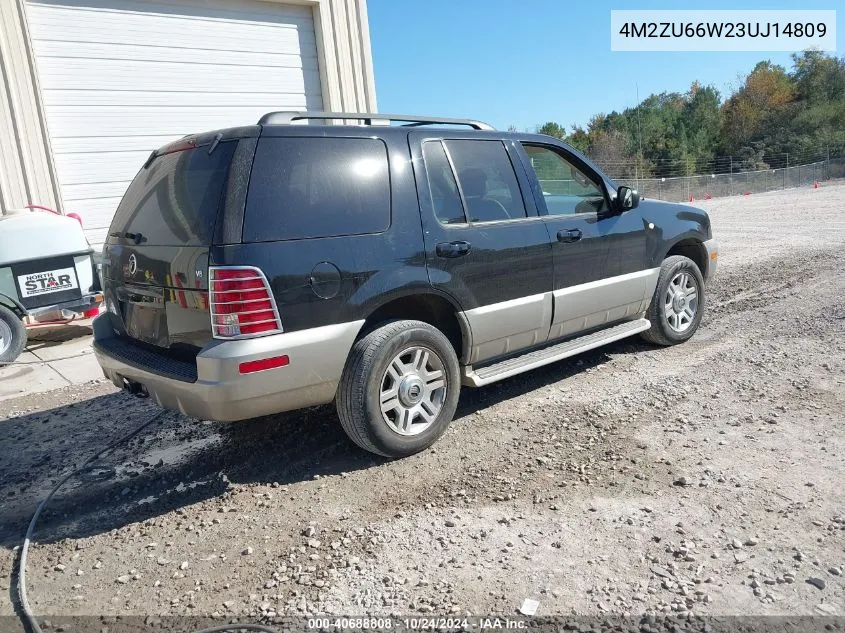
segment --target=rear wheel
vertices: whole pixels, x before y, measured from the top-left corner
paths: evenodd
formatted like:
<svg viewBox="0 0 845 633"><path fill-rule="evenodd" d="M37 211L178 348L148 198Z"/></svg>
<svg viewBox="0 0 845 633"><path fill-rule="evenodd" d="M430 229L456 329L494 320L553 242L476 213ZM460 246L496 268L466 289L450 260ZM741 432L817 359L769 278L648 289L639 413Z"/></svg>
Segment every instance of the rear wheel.
<svg viewBox="0 0 845 633"><path fill-rule="evenodd" d="M705 301L703 277L697 265L689 258L682 256L672 256L663 261L654 295L646 315L651 323L651 328L642 334L643 338L653 343L669 346L684 342L693 336L701 321Z"/></svg>
<svg viewBox="0 0 845 633"><path fill-rule="evenodd" d="M27 332L25 327L20 318L13 312L4 306L0 305L0 365L13 361L21 354L25 347L27 340Z"/></svg>
<svg viewBox="0 0 845 633"><path fill-rule="evenodd" d="M337 395L337 411L344 430L356 444L368 451L390 457L403 457L423 450L435 442L447 429L453 417L459 395L460 381L457 356L451 344L444 334L430 325L419 321L403 320L386 323L375 328L355 343L346 364Z"/></svg>

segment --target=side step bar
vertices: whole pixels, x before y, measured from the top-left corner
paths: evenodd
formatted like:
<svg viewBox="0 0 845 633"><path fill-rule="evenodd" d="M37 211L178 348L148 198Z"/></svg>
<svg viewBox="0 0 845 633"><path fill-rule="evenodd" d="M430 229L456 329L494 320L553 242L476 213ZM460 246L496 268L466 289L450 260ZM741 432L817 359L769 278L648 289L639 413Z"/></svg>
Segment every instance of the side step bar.
<svg viewBox="0 0 845 633"><path fill-rule="evenodd" d="M463 367L462 384L467 386L480 387L581 353L630 336L649 329L651 325L646 318L630 321L580 337L531 351L519 356L511 358L474 370L472 366Z"/></svg>

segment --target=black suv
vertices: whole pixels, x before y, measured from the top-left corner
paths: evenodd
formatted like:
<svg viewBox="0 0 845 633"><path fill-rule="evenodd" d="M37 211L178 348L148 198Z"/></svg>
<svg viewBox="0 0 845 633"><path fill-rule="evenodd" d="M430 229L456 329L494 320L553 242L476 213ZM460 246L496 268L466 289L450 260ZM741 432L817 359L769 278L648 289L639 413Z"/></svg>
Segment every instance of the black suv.
<svg viewBox="0 0 845 633"><path fill-rule="evenodd" d="M718 255L706 212L686 205L642 200L630 187L618 186L585 157L557 139L541 135L500 132L476 121L377 114L276 112L264 116L257 125L190 136L152 153L127 191L114 217L102 259L107 311L95 321L95 352L106 376L119 386L195 418L232 421L335 401L342 426L356 444L378 454L401 457L427 448L446 430L454 413L461 385L482 386L637 333L663 346L684 342L697 330L705 302L705 280L714 274Z"/></svg>

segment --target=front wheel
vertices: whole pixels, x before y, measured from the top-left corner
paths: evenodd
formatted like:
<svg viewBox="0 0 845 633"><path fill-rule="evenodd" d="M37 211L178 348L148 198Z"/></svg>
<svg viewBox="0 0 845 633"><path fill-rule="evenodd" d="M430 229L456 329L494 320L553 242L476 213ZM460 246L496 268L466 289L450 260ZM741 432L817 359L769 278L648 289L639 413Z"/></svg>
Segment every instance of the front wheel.
<svg viewBox="0 0 845 633"><path fill-rule="evenodd" d="M25 327L20 318L13 312L4 306L0 305L0 367L4 363L12 362L21 354L25 347L27 342L27 332Z"/></svg>
<svg viewBox="0 0 845 633"><path fill-rule="evenodd" d="M351 351L338 388L336 403L341 424L348 436L360 447L374 453L390 457L404 457L421 451L433 444L447 429L456 409L460 387L458 360L454 349L444 334L427 323L411 320L386 322L356 342Z"/></svg>
<svg viewBox="0 0 845 633"><path fill-rule="evenodd" d="M699 325L702 317L705 303L705 286L702 275L697 265L689 258L682 256L671 256L664 261L661 267L654 295L646 314L651 324L651 328L641 334L643 338L653 343L667 346L685 342L693 336Z"/></svg>

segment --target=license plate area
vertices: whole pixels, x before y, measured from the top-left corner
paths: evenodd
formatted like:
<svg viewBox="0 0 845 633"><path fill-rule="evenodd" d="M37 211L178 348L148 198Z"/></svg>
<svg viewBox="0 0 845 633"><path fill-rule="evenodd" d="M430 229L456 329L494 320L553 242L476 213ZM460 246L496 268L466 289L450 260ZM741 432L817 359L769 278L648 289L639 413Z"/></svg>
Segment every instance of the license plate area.
<svg viewBox="0 0 845 633"><path fill-rule="evenodd" d="M137 291L133 290L127 293L126 299L121 301L126 334L137 340L161 347L169 347L169 337L163 293L150 290Z"/></svg>

